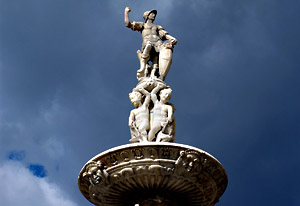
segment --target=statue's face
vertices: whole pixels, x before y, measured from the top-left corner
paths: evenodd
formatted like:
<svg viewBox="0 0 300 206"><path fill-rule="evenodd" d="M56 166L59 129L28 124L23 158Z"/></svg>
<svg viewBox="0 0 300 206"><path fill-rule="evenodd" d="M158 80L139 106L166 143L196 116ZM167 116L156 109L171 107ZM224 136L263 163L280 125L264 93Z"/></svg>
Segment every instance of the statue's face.
<svg viewBox="0 0 300 206"><path fill-rule="evenodd" d="M141 95L139 95L139 94L135 92L136 93L131 93L130 97L131 103L132 103L134 107L138 107L141 102Z"/></svg>
<svg viewBox="0 0 300 206"><path fill-rule="evenodd" d="M148 17L148 19L150 19L154 21L156 16L156 14L152 12L151 12Z"/></svg>
<svg viewBox="0 0 300 206"><path fill-rule="evenodd" d="M167 103L170 98L170 92L167 90L162 90L160 93L160 98L163 103Z"/></svg>
<svg viewBox="0 0 300 206"><path fill-rule="evenodd" d="M198 158L194 155L192 154L188 154L186 157L186 162L184 164L185 168L187 171L191 171L195 169L197 167L198 167L199 162Z"/></svg>
<svg viewBox="0 0 300 206"><path fill-rule="evenodd" d="M89 173L91 174L91 179L92 177L93 182L97 183L99 179L99 176L97 175L98 167L94 166L89 169Z"/></svg>

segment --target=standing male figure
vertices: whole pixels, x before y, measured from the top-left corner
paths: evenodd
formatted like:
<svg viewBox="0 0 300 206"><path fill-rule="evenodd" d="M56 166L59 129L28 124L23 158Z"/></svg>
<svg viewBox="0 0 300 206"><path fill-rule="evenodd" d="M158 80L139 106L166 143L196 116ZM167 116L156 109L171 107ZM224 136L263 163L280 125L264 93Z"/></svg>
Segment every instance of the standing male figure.
<svg viewBox="0 0 300 206"><path fill-rule="evenodd" d="M140 88L136 91L134 91L129 94L129 97L134 107L136 107L135 109L131 110L128 123L130 128L131 134L132 137L130 141L133 143L134 142L140 142L147 141L147 131L149 130L150 126L149 110L150 98L150 93L147 91L142 87L143 88ZM145 97L143 104L142 101L142 94L146 96Z"/></svg>
<svg viewBox="0 0 300 206"><path fill-rule="evenodd" d="M141 52L140 64L140 68L138 71L138 77L145 76L147 75L146 70L146 66L148 61L152 61L153 67L151 74L152 78L155 74L155 70L159 69L159 78L164 80L170 68L172 62L172 58L173 46L178 42L175 38L168 34L168 32L164 30L161 26L153 24L156 16L157 12L156 10L146 11L143 16L145 22L130 22L129 17L130 8L126 6L124 17L126 27L130 28L134 31L140 31L142 34L143 40Z"/></svg>
<svg viewBox="0 0 300 206"><path fill-rule="evenodd" d="M154 105L153 108L150 113L150 130L148 134L148 141L153 141L156 137L155 135L157 134L157 138L156 141L164 141L164 139L168 139L170 141L174 139L173 134L172 136L172 131L169 131L169 134L163 135L164 129L173 122L173 113L174 111L172 105L168 104L169 99L170 101L172 90L169 88L165 88L165 86L161 84L157 84L157 86L152 90L151 95L151 99ZM159 94L160 100L158 100L157 95L157 94L159 90L161 90ZM172 127L167 130L171 130Z"/></svg>

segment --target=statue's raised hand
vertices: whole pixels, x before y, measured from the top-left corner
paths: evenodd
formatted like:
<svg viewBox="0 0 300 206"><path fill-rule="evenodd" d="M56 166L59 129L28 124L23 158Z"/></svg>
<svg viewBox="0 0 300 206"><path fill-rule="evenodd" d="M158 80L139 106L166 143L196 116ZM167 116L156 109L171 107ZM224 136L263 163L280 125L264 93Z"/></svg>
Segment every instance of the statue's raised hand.
<svg viewBox="0 0 300 206"><path fill-rule="evenodd" d="M177 39L173 38L170 40L172 45L176 45L177 43Z"/></svg>
<svg viewBox="0 0 300 206"><path fill-rule="evenodd" d="M131 9L128 7L125 8L125 13L127 13L131 12Z"/></svg>

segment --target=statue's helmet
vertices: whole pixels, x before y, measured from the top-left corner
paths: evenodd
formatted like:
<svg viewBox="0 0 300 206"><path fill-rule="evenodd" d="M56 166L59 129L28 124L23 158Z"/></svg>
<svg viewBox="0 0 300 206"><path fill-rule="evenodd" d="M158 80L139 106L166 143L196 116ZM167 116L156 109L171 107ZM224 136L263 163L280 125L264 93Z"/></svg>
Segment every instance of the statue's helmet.
<svg viewBox="0 0 300 206"><path fill-rule="evenodd" d="M148 17L150 14L151 13L155 13L153 14L157 15L157 10L152 10L148 11L144 12L144 13L143 17L146 22L148 18Z"/></svg>

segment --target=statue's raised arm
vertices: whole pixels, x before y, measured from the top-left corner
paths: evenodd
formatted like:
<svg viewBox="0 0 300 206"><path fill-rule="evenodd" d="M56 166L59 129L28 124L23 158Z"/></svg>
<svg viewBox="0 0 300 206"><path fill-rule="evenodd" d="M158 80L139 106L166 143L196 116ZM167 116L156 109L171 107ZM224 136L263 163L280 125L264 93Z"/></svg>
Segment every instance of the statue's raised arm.
<svg viewBox="0 0 300 206"><path fill-rule="evenodd" d="M131 23L129 19L129 12L131 12L131 9L128 7L126 7L124 13L124 19L126 27L130 28L131 27Z"/></svg>
<svg viewBox="0 0 300 206"><path fill-rule="evenodd" d="M131 9L128 7L126 7L124 13L124 18L125 26L133 30L134 31L141 31L143 27L143 24L145 23L141 22L134 22L136 21L130 22L129 15L130 11L131 13Z"/></svg>
<svg viewBox="0 0 300 206"><path fill-rule="evenodd" d="M167 75L171 65L172 61L172 54L174 46L177 42L176 38L168 34L168 32L164 30L162 26L154 24L155 18L157 14L156 10L145 11L143 17L145 22L130 22L129 16L130 8L126 6L125 10L124 15L125 26L135 31L140 31L142 35L143 41L141 50L137 51L140 63L140 67L137 73L137 77L139 81L146 77L158 78L164 80ZM152 62L152 65L149 63Z"/></svg>

